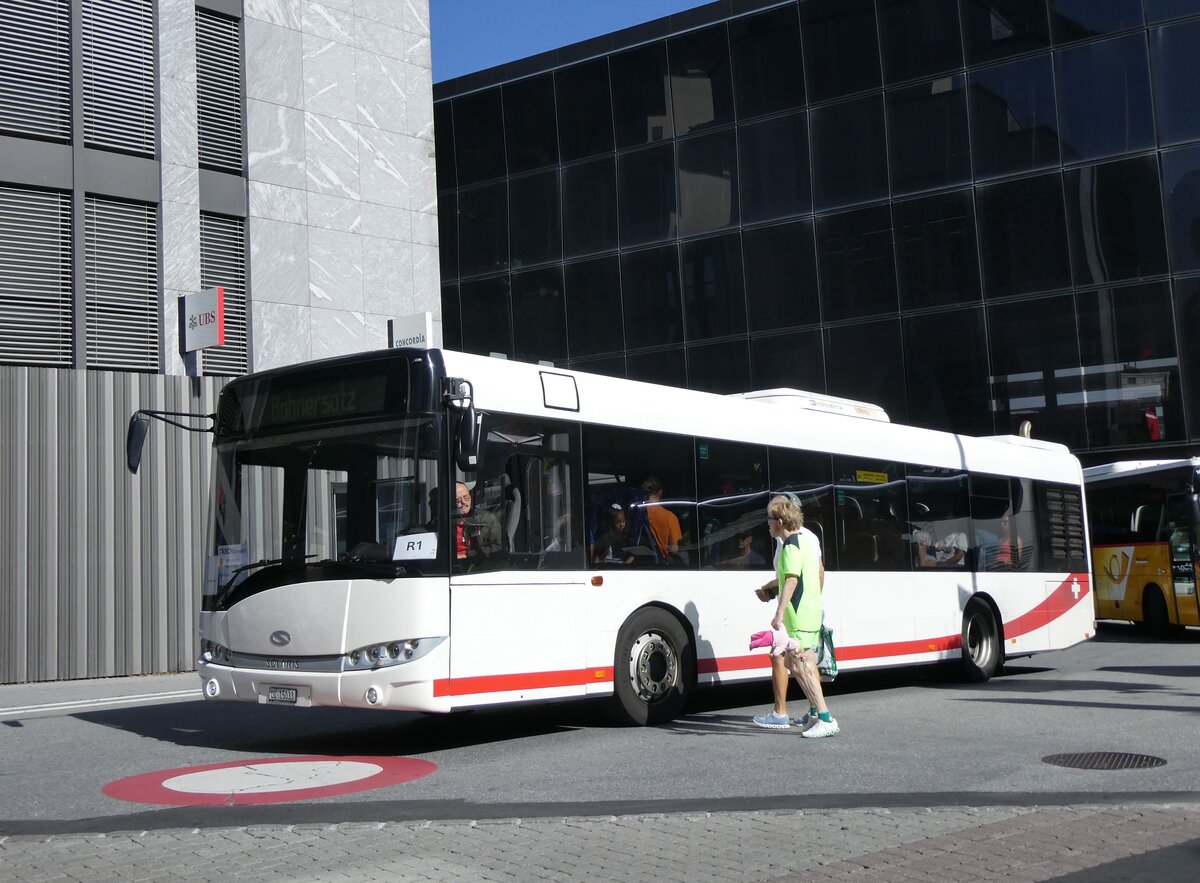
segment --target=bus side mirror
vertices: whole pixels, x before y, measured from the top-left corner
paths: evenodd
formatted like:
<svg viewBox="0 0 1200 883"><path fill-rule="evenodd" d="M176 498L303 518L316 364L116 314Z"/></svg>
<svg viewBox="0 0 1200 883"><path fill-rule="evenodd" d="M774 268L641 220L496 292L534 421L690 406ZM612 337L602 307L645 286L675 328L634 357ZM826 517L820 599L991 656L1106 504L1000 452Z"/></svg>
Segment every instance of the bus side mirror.
<svg viewBox="0 0 1200 883"><path fill-rule="evenodd" d="M130 419L127 430L126 448L127 458L127 466L131 474L136 474L140 465L143 449L149 426L149 419L136 412Z"/></svg>
<svg viewBox="0 0 1200 883"><path fill-rule="evenodd" d="M458 468L463 472L475 472L478 468L479 438L479 423L473 403L469 402L461 411L455 449L455 461Z"/></svg>

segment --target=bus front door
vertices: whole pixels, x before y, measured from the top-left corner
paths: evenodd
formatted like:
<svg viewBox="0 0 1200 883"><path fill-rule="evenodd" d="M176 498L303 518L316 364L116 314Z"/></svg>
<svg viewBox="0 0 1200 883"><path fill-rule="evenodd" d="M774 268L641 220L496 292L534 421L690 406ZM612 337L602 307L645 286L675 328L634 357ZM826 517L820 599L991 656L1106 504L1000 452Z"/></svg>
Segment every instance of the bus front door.
<svg viewBox="0 0 1200 883"><path fill-rule="evenodd" d="M1186 495L1168 497L1165 515L1166 538L1169 543L1176 621L1181 625L1200 625L1200 600L1197 595L1197 555L1200 551L1196 545L1195 497Z"/></svg>

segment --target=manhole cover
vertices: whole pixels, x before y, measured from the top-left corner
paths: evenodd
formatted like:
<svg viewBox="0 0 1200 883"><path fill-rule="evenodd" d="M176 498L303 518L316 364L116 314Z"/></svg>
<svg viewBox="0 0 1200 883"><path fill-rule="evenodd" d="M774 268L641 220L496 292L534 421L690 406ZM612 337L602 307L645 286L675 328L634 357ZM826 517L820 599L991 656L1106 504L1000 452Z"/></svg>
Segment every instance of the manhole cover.
<svg viewBox="0 0 1200 883"><path fill-rule="evenodd" d="M1149 755L1115 752L1079 752L1050 755L1042 758L1043 762L1053 765L1070 768L1088 770L1113 770L1153 768L1167 764L1165 759Z"/></svg>

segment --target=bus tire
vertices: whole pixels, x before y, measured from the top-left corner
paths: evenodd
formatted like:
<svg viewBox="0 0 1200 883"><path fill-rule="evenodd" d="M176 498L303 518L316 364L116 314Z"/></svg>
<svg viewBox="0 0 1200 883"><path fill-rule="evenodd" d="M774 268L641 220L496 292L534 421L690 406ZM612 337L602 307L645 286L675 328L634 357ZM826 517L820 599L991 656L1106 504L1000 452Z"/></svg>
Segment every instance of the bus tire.
<svg viewBox="0 0 1200 883"><path fill-rule="evenodd" d="M645 607L635 612L619 630L616 643L614 669L615 710L619 719L635 726L653 726L668 722L681 713L695 679L695 660L690 636L686 628L670 612L654 607Z"/></svg>
<svg viewBox="0 0 1200 883"><path fill-rule="evenodd" d="M962 643L962 662L966 681L980 683L988 681L1000 668L1002 652L999 630L991 607L980 598L973 598L968 601L963 614Z"/></svg>
<svg viewBox="0 0 1200 883"><path fill-rule="evenodd" d="M1167 606L1161 590L1156 586L1151 585L1145 590L1142 602L1143 622L1147 630L1156 637L1167 637L1170 629L1170 622Z"/></svg>

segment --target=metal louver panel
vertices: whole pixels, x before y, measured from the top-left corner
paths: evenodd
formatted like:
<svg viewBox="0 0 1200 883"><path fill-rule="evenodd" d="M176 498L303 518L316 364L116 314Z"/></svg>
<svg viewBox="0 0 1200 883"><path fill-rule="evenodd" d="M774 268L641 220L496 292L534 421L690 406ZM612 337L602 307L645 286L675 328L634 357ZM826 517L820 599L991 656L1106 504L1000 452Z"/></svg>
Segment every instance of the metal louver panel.
<svg viewBox="0 0 1200 883"><path fill-rule="evenodd" d="M157 211L154 205L117 201L88 195L85 203L87 367L157 371L160 365L157 236Z"/></svg>
<svg viewBox="0 0 1200 883"><path fill-rule="evenodd" d="M150 0L83 0L82 44L84 107L84 138L87 146L114 149L149 155L155 155L156 134L154 42L154 3Z"/></svg>
<svg viewBox="0 0 1200 883"><path fill-rule="evenodd" d="M199 162L203 165L240 175L243 169L241 71L241 54L238 22L202 9L196 9L196 48Z"/></svg>
<svg viewBox="0 0 1200 883"><path fill-rule="evenodd" d="M201 260L201 288L220 287L224 288L225 328L225 345L204 350L203 358L203 374L208 375L235 375L245 373L247 366L247 332L246 277L244 222L239 219L201 213L200 256Z"/></svg>
<svg viewBox="0 0 1200 883"><path fill-rule="evenodd" d="M68 0L0 0L0 131L10 133L61 140L70 139L70 13Z"/></svg>
<svg viewBox="0 0 1200 883"><path fill-rule="evenodd" d="M0 362L55 367L71 367L73 312L72 296L71 201L69 194L0 186Z"/></svg>

